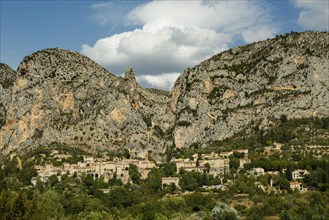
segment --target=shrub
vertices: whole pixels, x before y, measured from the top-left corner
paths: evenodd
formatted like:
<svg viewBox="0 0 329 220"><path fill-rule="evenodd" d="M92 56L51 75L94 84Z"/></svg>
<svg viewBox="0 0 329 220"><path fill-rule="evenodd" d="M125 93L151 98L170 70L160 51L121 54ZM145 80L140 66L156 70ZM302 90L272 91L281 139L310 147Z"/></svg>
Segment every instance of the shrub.
<svg viewBox="0 0 329 220"><path fill-rule="evenodd" d="M187 121L180 121L177 123L178 126L182 126L187 127L191 125L191 122Z"/></svg>
<svg viewBox="0 0 329 220"><path fill-rule="evenodd" d="M236 220L240 219L238 215L238 212L233 208L224 203L222 203L216 206L212 209L212 216L214 220Z"/></svg>

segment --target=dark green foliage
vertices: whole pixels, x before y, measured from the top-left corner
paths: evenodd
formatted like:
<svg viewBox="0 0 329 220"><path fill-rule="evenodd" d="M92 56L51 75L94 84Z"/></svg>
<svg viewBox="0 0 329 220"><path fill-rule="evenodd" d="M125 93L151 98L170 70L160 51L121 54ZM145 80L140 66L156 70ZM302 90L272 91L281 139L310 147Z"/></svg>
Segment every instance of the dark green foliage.
<svg viewBox="0 0 329 220"><path fill-rule="evenodd" d="M207 98L210 99L220 98L221 94L221 92L219 88L217 87L213 88L213 89L209 94Z"/></svg>
<svg viewBox="0 0 329 220"><path fill-rule="evenodd" d="M117 150L113 151L115 150L108 151L107 155L111 157L125 158L128 159L130 158L130 154L128 149L119 149L121 150Z"/></svg>
<svg viewBox="0 0 329 220"><path fill-rule="evenodd" d="M56 175L51 175L49 178L49 182L51 186L54 186L59 183L58 179Z"/></svg>
<svg viewBox="0 0 329 220"><path fill-rule="evenodd" d="M161 190L162 186L161 184L162 184L161 178L164 176L163 172L159 169L152 169L148 175L148 177L146 181L146 186L151 190L155 192L157 192Z"/></svg>
<svg viewBox="0 0 329 220"><path fill-rule="evenodd" d="M245 153L241 152L233 152L233 156L236 158L239 158L240 159L245 157Z"/></svg>
<svg viewBox="0 0 329 220"><path fill-rule="evenodd" d="M129 175L131 179L134 184L139 184L141 175L138 171L138 167L137 166L133 164L129 164Z"/></svg>
<svg viewBox="0 0 329 220"><path fill-rule="evenodd" d="M175 128L174 126L170 127L165 131L166 136L170 138L171 137L172 137L173 132Z"/></svg>
<svg viewBox="0 0 329 220"><path fill-rule="evenodd" d="M192 212L205 211L212 209L212 206L213 208L215 204L211 195L204 195L201 193L197 192L193 192L192 194L185 196L184 197L185 200L188 207L189 207L194 211Z"/></svg>
<svg viewBox="0 0 329 220"><path fill-rule="evenodd" d="M178 123L177 121L177 126L182 126L187 127L191 125L191 122L187 121L179 121Z"/></svg>
<svg viewBox="0 0 329 220"><path fill-rule="evenodd" d="M144 116L143 119L145 123L148 127L151 127L152 125L152 116Z"/></svg>
<svg viewBox="0 0 329 220"><path fill-rule="evenodd" d="M284 201L281 197L277 196L273 196L273 197L266 198L266 200L263 206L263 211L266 216L274 216L278 214L276 213L280 213L281 210L284 205Z"/></svg>
<svg viewBox="0 0 329 220"><path fill-rule="evenodd" d="M177 169L176 164L177 163L171 162L170 163L166 163L161 165L161 167L163 170L164 176L168 177L171 176L175 175Z"/></svg>
<svg viewBox="0 0 329 220"><path fill-rule="evenodd" d="M282 124L286 123L288 120L286 115L282 114L280 117L280 120Z"/></svg>
<svg viewBox="0 0 329 220"><path fill-rule="evenodd" d="M262 207L258 205L256 205L251 208L249 216L250 216L252 220L263 220L265 215Z"/></svg>
<svg viewBox="0 0 329 220"><path fill-rule="evenodd" d="M230 169L237 170L239 168L240 164L240 160L239 159L235 157L231 157L230 160L229 164L230 168Z"/></svg>
<svg viewBox="0 0 329 220"><path fill-rule="evenodd" d="M313 159L313 160L306 161L301 165L311 167L311 171L309 175L305 177L304 182L305 183L309 186L313 188L321 191L325 191L329 190L329 160L324 159L322 160Z"/></svg>
<svg viewBox="0 0 329 220"><path fill-rule="evenodd" d="M210 172L210 168L211 168L209 164L210 163L206 163L205 165L204 163L205 170L208 174Z"/></svg>
<svg viewBox="0 0 329 220"><path fill-rule="evenodd" d="M180 185L182 190L193 191L199 189L201 189L202 186L207 185L213 185L211 184L217 181L212 177L214 176L208 176L205 172L203 173L196 172L192 171L193 172L187 172L183 171L181 174Z"/></svg>
<svg viewBox="0 0 329 220"><path fill-rule="evenodd" d="M252 69L256 66L257 61L256 61L252 63L248 62L250 63L246 63L234 64L231 66L227 68L231 71L233 71L237 73L237 74L248 75L250 74Z"/></svg>
<svg viewBox="0 0 329 220"><path fill-rule="evenodd" d="M110 191L108 199L109 201L109 206L112 207L121 207L125 208L131 205L132 202L130 194L128 189L124 187L115 187Z"/></svg>
<svg viewBox="0 0 329 220"><path fill-rule="evenodd" d="M161 129L159 125L155 125L154 128L156 136L160 137L161 138L165 136L165 132Z"/></svg>
<svg viewBox="0 0 329 220"><path fill-rule="evenodd" d="M278 187L282 190L290 190L290 188L289 181L287 179L280 176L276 176L278 177L275 177L274 182L273 181L274 186Z"/></svg>
<svg viewBox="0 0 329 220"><path fill-rule="evenodd" d="M288 165L285 173L285 176L288 181L292 181L292 171L293 171L290 165Z"/></svg>
<svg viewBox="0 0 329 220"><path fill-rule="evenodd" d="M152 201L147 201L149 202L146 202L142 205L140 207L140 213L142 213L142 220L154 220L157 213L159 213L164 212L160 209L163 208L157 204L156 203Z"/></svg>

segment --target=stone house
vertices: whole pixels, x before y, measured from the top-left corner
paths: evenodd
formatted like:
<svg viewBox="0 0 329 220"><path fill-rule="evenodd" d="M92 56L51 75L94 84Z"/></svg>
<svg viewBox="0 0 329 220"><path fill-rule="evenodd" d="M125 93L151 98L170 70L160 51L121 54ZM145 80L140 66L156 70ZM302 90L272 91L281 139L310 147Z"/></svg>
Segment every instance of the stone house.
<svg viewBox="0 0 329 220"><path fill-rule="evenodd" d="M229 172L229 162L230 160L226 158L216 157L218 158L212 158L205 160L200 161L201 166L204 166L208 163L210 166L210 170L209 174L212 174L216 176L219 175L224 175L224 174Z"/></svg>
<svg viewBox="0 0 329 220"><path fill-rule="evenodd" d="M176 168L177 168L176 172L179 173L180 169L183 168L188 171L192 171L192 167L194 169L196 166L196 162L194 161L189 160L191 159L176 159L171 162L174 162L176 164Z"/></svg>
<svg viewBox="0 0 329 220"><path fill-rule="evenodd" d="M308 189L301 186L303 185L301 183L296 181L292 181L291 183L290 181L290 188L295 191L298 191L302 193L306 192Z"/></svg>
<svg viewBox="0 0 329 220"><path fill-rule="evenodd" d="M301 187L301 183L299 182L293 181L288 184L290 184L290 188L293 190L295 190L300 191Z"/></svg>
<svg viewBox="0 0 329 220"><path fill-rule="evenodd" d="M226 158L227 158L232 155L233 155L233 151L228 151L230 152L224 152L220 153L220 156Z"/></svg>
<svg viewBox="0 0 329 220"><path fill-rule="evenodd" d="M203 154L200 156L204 159L214 158L218 158L219 157L218 153L211 152L210 154Z"/></svg>

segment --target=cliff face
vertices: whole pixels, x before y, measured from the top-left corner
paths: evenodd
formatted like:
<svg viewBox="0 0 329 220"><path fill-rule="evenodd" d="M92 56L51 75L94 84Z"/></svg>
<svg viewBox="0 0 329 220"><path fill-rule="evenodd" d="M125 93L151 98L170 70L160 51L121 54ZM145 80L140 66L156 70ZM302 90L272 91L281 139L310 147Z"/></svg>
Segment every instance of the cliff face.
<svg viewBox="0 0 329 220"><path fill-rule="evenodd" d="M167 146L173 144L177 147L188 147L192 144L202 144L227 138L243 130L247 132L250 127L257 126L264 128L270 126L273 118L278 118L282 114L293 117L329 116L329 33L305 32L307 33L285 35L280 37L229 50L213 57L192 68L186 69L176 82L172 92L141 88L137 83L132 69L127 69L123 78L113 75L85 56L74 52L58 49L48 49L34 53L23 60L16 73L5 65L0 65L0 151L4 154L34 146L44 145L54 141L91 150L128 148L134 156L144 156L151 151L154 156L161 156Z"/></svg>
<svg viewBox="0 0 329 220"><path fill-rule="evenodd" d="M265 128L271 125L271 120L285 113L289 118L296 117L329 116L329 33L321 33L307 32L300 34L291 34L241 47L235 48L217 55L192 68L187 69L177 80L173 89L173 97L172 110L176 112L177 120L174 135L175 147L186 147L194 143L200 144L224 139L237 133L255 126Z"/></svg>
<svg viewBox="0 0 329 220"><path fill-rule="evenodd" d="M8 105L11 101L12 93L11 94L13 84L16 80L16 72L9 67L8 65L0 63L0 130L6 121L6 114L8 106Z"/></svg>
<svg viewBox="0 0 329 220"><path fill-rule="evenodd" d="M7 106L5 123L1 129L1 135L0 144L2 152L6 154L17 149L22 149L32 146L43 145L54 141L76 146L87 150L97 149L101 150L109 148L114 150L124 146L141 156L154 148L164 149L165 141L154 135L153 129L145 123L143 115L154 115L153 122L166 126L161 114L163 112L168 113L165 107L170 105L170 97L140 88L137 84L132 70L128 68L124 78L116 77L85 56L74 52L57 49L47 49L33 54L25 58L17 70L17 78L11 89L11 97L10 102ZM153 108L149 110L150 103L153 102ZM157 116L154 111L161 113Z"/></svg>

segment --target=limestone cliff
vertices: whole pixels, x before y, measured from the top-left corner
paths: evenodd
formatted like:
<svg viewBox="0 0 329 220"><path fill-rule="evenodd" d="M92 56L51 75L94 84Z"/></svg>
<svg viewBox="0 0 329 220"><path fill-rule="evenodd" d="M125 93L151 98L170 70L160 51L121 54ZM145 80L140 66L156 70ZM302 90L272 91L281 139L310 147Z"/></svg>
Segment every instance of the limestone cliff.
<svg viewBox="0 0 329 220"><path fill-rule="evenodd" d="M329 116L329 33L304 32L284 35L273 39L231 49L213 57L192 68L187 69L177 80L173 89L173 101L172 106L177 118L174 134L175 147L187 147L194 143L201 144L221 140L232 136L243 130L247 133L249 128L257 126L264 129L271 124L272 119L279 118L283 113L290 118L294 117Z"/></svg>
<svg viewBox="0 0 329 220"><path fill-rule="evenodd" d="M205 144L230 137L242 131L248 132L249 128L256 126L267 129L281 114L294 117L329 116L329 37L328 33L306 32L285 35L272 39L232 49L219 54L187 70L180 76L171 92L144 88L137 83L132 69L128 68L123 78L115 76L85 56L75 52L55 48L39 51L23 59L16 73L6 65L0 64L0 150L3 155L14 151L47 144L56 141L91 150L98 150L128 148L133 155L144 156L149 153L160 158L168 145L174 145L179 148Z"/></svg>
<svg viewBox="0 0 329 220"><path fill-rule="evenodd" d="M165 127L162 119L154 111L167 113L166 106L170 106L170 99L167 95L163 95L138 87L132 70L128 69L124 78L116 77L85 56L74 52L58 49L48 49L34 53L23 60L17 69L17 78L11 89L11 99L5 110L6 116L0 134L0 146L2 153L6 154L17 149L23 149L33 146L45 145L51 142L60 142L86 149L95 149L99 150L108 149L114 150L123 147L130 148L132 155L142 156L150 150L155 149L165 149L166 140L159 136L154 135L155 131L152 127L147 125L143 119L145 115L153 116L151 120ZM153 109L148 109L148 106L153 106Z"/></svg>
<svg viewBox="0 0 329 220"><path fill-rule="evenodd" d="M12 87L13 85L16 80L16 72L9 67L8 65L4 64L0 64L0 130L6 121L6 114L8 106L8 105L11 101L12 93L11 95Z"/></svg>

